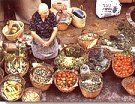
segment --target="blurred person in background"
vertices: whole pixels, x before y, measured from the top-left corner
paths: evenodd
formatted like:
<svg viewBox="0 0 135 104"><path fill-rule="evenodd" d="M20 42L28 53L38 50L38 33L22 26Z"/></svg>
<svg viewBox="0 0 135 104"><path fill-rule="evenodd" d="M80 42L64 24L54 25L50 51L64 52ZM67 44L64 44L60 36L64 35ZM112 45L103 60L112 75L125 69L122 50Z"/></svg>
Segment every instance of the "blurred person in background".
<svg viewBox="0 0 135 104"><path fill-rule="evenodd" d="M25 23L29 24L29 20L30 20L32 14L37 10L38 6L41 2L41 0L0 0L0 21L2 22L6 22L8 20L20 20Z"/></svg>

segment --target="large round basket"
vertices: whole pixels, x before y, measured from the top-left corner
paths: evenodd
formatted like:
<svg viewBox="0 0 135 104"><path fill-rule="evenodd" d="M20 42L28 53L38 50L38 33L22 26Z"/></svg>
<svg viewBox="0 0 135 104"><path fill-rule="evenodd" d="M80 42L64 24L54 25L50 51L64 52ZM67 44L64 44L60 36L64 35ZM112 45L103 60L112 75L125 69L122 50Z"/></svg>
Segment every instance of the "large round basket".
<svg viewBox="0 0 135 104"><path fill-rule="evenodd" d="M52 82L52 73L53 68L50 64L50 66L46 64L46 66L38 66L32 69L30 73L30 79L33 86L42 90L43 91L49 90L48 89L50 86ZM39 70L40 69L47 71L51 74L51 77L50 75L47 77L50 77L49 80L50 83L41 83L40 81L36 81L34 77L33 78L34 74L35 73L37 73L35 72ZM46 78L46 77L43 73L41 74L42 78Z"/></svg>
<svg viewBox="0 0 135 104"><path fill-rule="evenodd" d="M97 72L93 72L95 71L91 72L90 74L85 74L80 76L79 81L79 85L82 93L84 97L89 98L93 98L97 97L100 93L102 89L103 85L103 82L101 73ZM94 76L92 75L99 76L97 77L101 78L101 83L96 85L99 85L99 88L92 91L90 91L82 86L81 82L83 78L84 80L85 76L87 78L91 76Z"/></svg>
<svg viewBox="0 0 135 104"><path fill-rule="evenodd" d="M8 74L10 75L5 76L3 80L2 78L2 81L0 83L0 95L4 100L9 101L15 101L21 98L22 95L25 88L25 83L26 83L23 77L22 77L18 75L14 75ZM7 98L6 93L8 93L7 95L12 92L13 94L13 87L12 89L10 85L11 83L11 82L8 81L13 81L17 82L18 84L16 84L14 85L14 89L19 90L21 91L19 93L18 91L18 96L17 97L13 99L12 97L12 99L8 99L8 97ZM9 85L8 87L7 87L3 85L7 82ZM17 94L15 93L11 96L15 96ZM21 87L17 86L19 84L20 85L21 85ZM4 92L5 90L6 92L5 94ZM12 82L12 83L13 84L15 83ZM9 92L7 92L8 90Z"/></svg>
<svg viewBox="0 0 135 104"><path fill-rule="evenodd" d="M78 70L79 66L80 66L85 63L87 62L87 54L83 48L78 45L69 45L67 46L62 48L62 50L61 50L59 55L55 58L54 63L55 64L57 68L63 68L70 69L74 69Z"/></svg>
<svg viewBox="0 0 135 104"><path fill-rule="evenodd" d="M117 77L122 78L128 77L134 73L134 69L133 56L129 54L122 52L115 52L112 56L112 68L114 73ZM124 55L129 55L127 56L131 58L131 63L128 64L131 64L132 70L129 72L127 72L127 75L123 74L120 74L120 70L119 72L118 68L116 69L117 64L116 66L117 63L115 62L119 60L117 57L117 55L119 55L120 54L126 56ZM128 62L126 61L127 62L122 63L124 62L121 62L119 67L121 67L121 65L125 65L125 67L127 67L126 63ZM123 57L121 61L125 59ZM123 71L128 71L124 69L123 69ZM128 67L128 69L129 69L129 68ZM121 70L122 72L122 69ZM116 70L117 70L117 71L116 72Z"/></svg>
<svg viewBox="0 0 135 104"><path fill-rule="evenodd" d="M133 76L129 76L131 77L124 78L121 83L125 90L131 95L135 95L135 77Z"/></svg>
<svg viewBox="0 0 135 104"><path fill-rule="evenodd" d="M111 61L111 56L112 54L110 50L106 48L102 48L97 46L98 47L94 47L88 50L88 64L90 67L93 66L92 70L94 70L102 73L106 72L109 67L110 67ZM98 69L99 66L104 66L99 68L101 69ZM94 65L93 63L94 60Z"/></svg>
<svg viewBox="0 0 135 104"><path fill-rule="evenodd" d="M8 23L11 23L11 25L16 24L18 25L19 29L16 33L10 34L9 33L10 30L8 26L6 25L2 30L3 35L9 40L11 41L15 41L16 40L23 35L24 29L24 23L20 21L14 21L12 20Z"/></svg>
<svg viewBox="0 0 135 104"><path fill-rule="evenodd" d="M5 65L5 71L7 74L19 74L20 76L24 76L28 71L29 70L29 62L27 61L28 60L22 57L11 57L9 60L5 60L4 66ZM16 61L18 61L18 64L19 66L18 67L15 67L17 65ZM11 62L10 64L12 64L12 65L9 65L8 62ZM23 60L23 62L20 62L21 60ZM24 65L24 62L25 62L25 65ZM11 70L14 70L14 71L11 71ZM24 70L24 69L26 69ZM14 64L14 65L13 65ZM13 66L14 66L14 67ZM24 67L25 67L25 68Z"/></svg>
<svg viewBox="0 0 135 104"><path fill-rule="evenodd" d="M90 48L91 48L96 45L98 38L99 38L97 34L91 33L84 33L86 34L81 34L78 38L78 42L81 47L82 45L82 47L87 49Z"/></svg>
<svg viewBox="0 0 135 104"><path fill-rule="evenodd" d="M78 77L75 71L68 70L62 69L60 70L55 71L53 78L54 78L54 83L57 88L62 92L67 93L72 92L78 84ZM74 75L75 81L73 86L69 87L63 87L62 89L62 87L57 84L59 84L58 80L62 80L66 82L65 83L65 85L68 85L68 82L65 81L69 81L68 80L68 76L69 77L71 76L66 74L67 72L72 73ZM62 79L58 78L60 77L59 75L60 73L64 73L62 74L64 75L60 76L64 78ZM64 79L65 79L66 80L64 80Z"/></svg>
<svg viewBox="0 0 135 104"><path fill-rule="evenodd" d="M41 100L42 95L42 91L41 90L34 87L30 87L25 89L23 94L22 97L22 101L25 102L40 102Z"/></svg>

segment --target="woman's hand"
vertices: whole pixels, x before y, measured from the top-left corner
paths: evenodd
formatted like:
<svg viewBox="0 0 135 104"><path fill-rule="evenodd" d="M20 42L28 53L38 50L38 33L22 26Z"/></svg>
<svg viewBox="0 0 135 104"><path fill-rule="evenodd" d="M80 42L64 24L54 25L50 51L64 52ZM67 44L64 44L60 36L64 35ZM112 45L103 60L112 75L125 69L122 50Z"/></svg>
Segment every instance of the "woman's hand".
<svg viewBox="0 0 135 104"><path fill-rule="evenodd" d="M44 41L43 45L42 43L43 47L49 47L50 46L50 42L48 41Z"/></svg>

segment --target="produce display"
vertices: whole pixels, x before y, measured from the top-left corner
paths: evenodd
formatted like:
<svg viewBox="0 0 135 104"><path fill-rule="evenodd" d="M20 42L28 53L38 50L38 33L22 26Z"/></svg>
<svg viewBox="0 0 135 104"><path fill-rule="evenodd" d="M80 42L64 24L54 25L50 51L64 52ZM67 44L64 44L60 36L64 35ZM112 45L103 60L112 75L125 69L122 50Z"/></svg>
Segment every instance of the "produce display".
<svg viewBox="0 0 135 104"><path fill-rule="evenodd" d="M135 95L135 77L133 76L129 76L131 77L124 78L122 81L122 85L127 92L131 95Z"/></svg>
<svg viewBox="0 0 135 104"><path fill-rule="evenodd" d="M96 48L91 48L93 49L89 50L88 61L88 63L90 70L95 70L100 72L104 72L109 68L111 61L111 56L110 58L111 54L110 51L107 49L98 47L94 47Z"/></svg>
<svg viewBox="0 0 135 104"><path fill-rule="evenodd" d="M132 45L132 38L131 37L127 37L126 35L121 34L116 36L110 35L108 39L106 38L104 38L100 39L100 44L103 45L109 46L120 50L130 50Z"/></svg>
<svg viewBox="0 0 135 104"><path fill-rule="evenodd" d="M116 75L120 77L127 77L131 75L134 71L133 64L133 57L131 55L124 53L116 53L113 55L112 64L113 70Z"/></svg>
<svg viewBox="0 0 135 104"><path fill-rule="evenodd" d="M39 67L35 69L32 73L32 78L35 82L43 84L45 84L49 83L49 82L52 78L52 74L50 70L49 70L44 67Z"/></svg>
<svg viewBox="0 0 135 104"><path fill-rule="evenodd" d="M5 90L3 92L7 98L9 100L13 100L17 99L20 95L22 90L22 85L19 83L15 81L11 81L13 80L4 82L4 86L3 90Z"/></svg>
<svg viewBox="0 0 135 104"><path fill-rule="evenodd" d="M81 87L82 88L88 91L89 92L94 92L102 88L103 82L102 78L100 78L102 77L96 74L88 74L81 76L81 78L79 80L80 83L79 83Z"/></svg>
<svg viewBox="0 0 135 104"><path fill-rule="evenodd" d="M75 69L77 70L79 66L80 66L85 63L86 63L87 59L87 57L84 51L79 47L74 46L70 46L68 47L64 47L63 49L57 57L55 58L54 63L56 66L56 67L60 68Z"/></svg>
<svg viewBox="0 0 135 104"><path fill-rule="evenodd" d="M7 73L15 74L19 74L23 76L27 71L28 69L29 64L28 63L23 57L15 57L11 59L6 61L5 64L5 68Z"/></svg>
<svg viewBox="0 0 135 104"><path fill-rule="evenodd" d="M20 27L16 24L13 24L9 32L9 34L13 34L18 32L19 28Z"/></svg>
<svg viewBox="0 0 135 104"><path fill-rule="evenodd" d="M32 87L25 89L25 90L22 96L22 101L25 102L37 102L41 101L41 93L42 95L41 90L38 89L33 87Z"/></svg>
<svg viewBox="0 0 135 104"><path fill-rule="evenodd" d="M64 92L71 92L74 88L77 83L78 79L76 74L74 74L76 73L69 70L60 70L62 71L58 71L56 72L54 77L55 77L54 81L56 86L57 86L57 88Z"/></svg>
<svg viewBox="0 0 135 104"><path fill-rule="evenodd" d="M15 101L19 99L22 95L25 85L25 80L21 77L18 75L10 75L12 74L8 75L5 77L4 78L0 83L0 94L2 98L8 101Z"/></svg>
<svg viewBox="0 0 135 104"><path fill-rule="evenodd" d="M78 37L78 42L80 45L81 46L85 48L91 48L95 45L96 45L98 39L98 35L93 33L85 33L87 34L83 34Z"/></svg>

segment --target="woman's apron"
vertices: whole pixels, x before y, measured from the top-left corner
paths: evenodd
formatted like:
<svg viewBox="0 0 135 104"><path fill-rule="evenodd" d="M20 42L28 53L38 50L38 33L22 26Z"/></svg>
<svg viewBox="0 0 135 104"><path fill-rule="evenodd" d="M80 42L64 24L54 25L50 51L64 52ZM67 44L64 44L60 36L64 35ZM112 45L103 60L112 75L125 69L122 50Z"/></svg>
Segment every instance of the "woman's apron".
<svg viewBox="0 0 135 104"><path fill-rule="evenodd" d="M33 40L31 48L32 48L33 56L42 60L54 58L58 55L58 45L57 38L54 38L54 39L50 45L49 47L43 47L42 44L37 41ZM50 39L45 38L41 38L46 41Z"/></svg>

